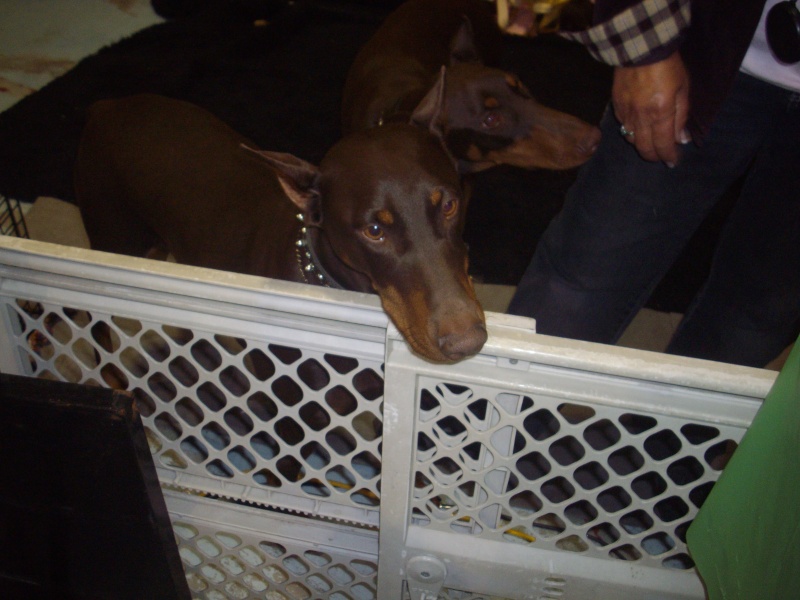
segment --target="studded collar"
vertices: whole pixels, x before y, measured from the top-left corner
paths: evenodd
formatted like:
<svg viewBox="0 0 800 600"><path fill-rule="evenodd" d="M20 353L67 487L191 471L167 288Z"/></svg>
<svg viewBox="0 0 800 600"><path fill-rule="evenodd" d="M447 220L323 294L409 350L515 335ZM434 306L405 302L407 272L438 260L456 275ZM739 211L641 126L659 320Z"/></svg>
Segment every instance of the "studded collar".
<svg viewBox="0 0 800 600"><path fill-rule="evenodd" d="M298 229L298 234L295 243L295 251L296 259L299 270L304 282L308 284L322 286L337 289L345 289L325 269L321 264L314 250L314 246L310 238L308 228L304 223L304 217L302 213L298 213L296 216L301 225Z"/></svg>

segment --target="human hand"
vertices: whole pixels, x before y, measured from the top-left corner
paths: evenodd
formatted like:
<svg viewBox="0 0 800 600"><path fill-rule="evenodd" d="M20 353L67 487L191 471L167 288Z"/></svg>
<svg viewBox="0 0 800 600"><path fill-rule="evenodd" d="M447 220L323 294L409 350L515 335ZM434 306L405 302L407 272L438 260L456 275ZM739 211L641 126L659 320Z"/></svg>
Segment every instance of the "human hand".
<svg viewBox="0 0 800 600"><path fill-rule="evenodd" d="M685 129L689 105L689 77L679 53L675 52L664 60L644 66L619 67L615 68L612 92L612 103L616 117L623 126L622 132L627 131L626 139L635 146L640 155L647 161L664 161L670 168L679 161L679 144L687 143L690 138Z"/></svg>

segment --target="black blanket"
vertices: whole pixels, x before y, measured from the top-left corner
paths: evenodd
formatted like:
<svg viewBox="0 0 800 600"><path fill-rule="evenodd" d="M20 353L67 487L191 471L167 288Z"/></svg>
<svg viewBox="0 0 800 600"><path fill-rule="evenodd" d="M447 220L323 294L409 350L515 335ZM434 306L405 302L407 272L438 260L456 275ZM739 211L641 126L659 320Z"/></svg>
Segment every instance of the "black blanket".
<svg viewBox="0 0 800 600"><path fill-rule="evenodd" d="M155 7L177 8L162 14L171 18L104 49L80 62L76 67L0 115L0 194L25 201L47 195L73 202L72 167L87 107L98 99L144 92L158 93L200 104L266 149L289 152L316 163L340 136L340 96L347 70L358 50L398 0L223 0L154 2ZM539 236L559 208L576 172L523 171L511 168L495 168L476 176L465 236L470 245L471 267L477 278L489 283L516 284L529 260ZM610 69L592 60L583 48L550 35L527 39L508 36L505 42L504 68L517 72L541 102L595 123L599 121L610 94ZM707 234L660 287L649 305L662 310L683 310L703 275L710 246Z"/></svg>

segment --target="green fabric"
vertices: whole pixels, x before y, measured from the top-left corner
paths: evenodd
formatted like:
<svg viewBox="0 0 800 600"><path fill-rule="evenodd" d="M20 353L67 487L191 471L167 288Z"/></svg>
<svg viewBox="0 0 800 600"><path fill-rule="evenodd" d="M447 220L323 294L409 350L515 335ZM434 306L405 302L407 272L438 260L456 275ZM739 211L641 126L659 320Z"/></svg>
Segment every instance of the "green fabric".
<svg viewBox="0 0 800 600"><path fill-rule="evenodd" d="M687 532L687 546L706 585L709 600L786 600L800 597L800 426L800 343L797 343L745 436Z"/></svg>

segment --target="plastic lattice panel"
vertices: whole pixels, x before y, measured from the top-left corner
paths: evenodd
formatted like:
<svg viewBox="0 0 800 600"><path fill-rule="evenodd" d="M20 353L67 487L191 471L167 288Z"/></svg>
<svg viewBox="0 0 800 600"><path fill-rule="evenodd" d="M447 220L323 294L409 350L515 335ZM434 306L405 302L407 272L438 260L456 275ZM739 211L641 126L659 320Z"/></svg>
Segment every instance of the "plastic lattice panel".
<svg viewBox="0 0 800 600"><path fill-rule="evenodd" d="M417 422L412 520L418 526L551 550L628 561L665 568L688 569L694 566L685 546L685 532L744 433L742 429L687 421L678 417L636 412L606 405L583 404L545 395L527 395L473 385L468 388L422 377Z"/></svg>
<svg viewBox="0 0 800 600"><path fill-rule="evenodd" d="M22 363L27 375L129 390L135 395L157 467L243 487L242 496L250 489L265 492L255 500L269 503L268 493L273 492L378 512L383 382L382 363L284 343L274 343L145 320L19 299L6 305Z"/></svg>
<svg viewBox="0 0 800 600"><path fill-rule="evenodd" d="M328 543L324 547L301 539L291 540L283 536L270 535L268 526L260 532L246 531L219 523L196 519L190 516L172 515L172 523L190 590L194 598L213 600L239 600L253 598L272 600L308 600L322 598L330 600L376 600L377 556L367 555L352 548L341 547ZM334 529L328 536L335 542L337 533ZM215 508L215 514L225 513L226 508Z"/></svg>

